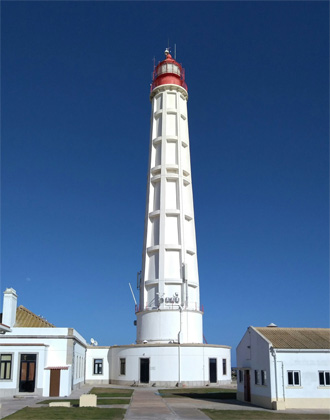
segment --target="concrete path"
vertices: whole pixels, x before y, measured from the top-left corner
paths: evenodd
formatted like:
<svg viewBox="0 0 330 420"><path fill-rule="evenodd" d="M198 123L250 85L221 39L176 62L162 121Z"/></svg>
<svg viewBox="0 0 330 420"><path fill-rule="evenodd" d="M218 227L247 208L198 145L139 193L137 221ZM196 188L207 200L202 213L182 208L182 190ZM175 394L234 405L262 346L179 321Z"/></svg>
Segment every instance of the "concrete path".
<svg viewBox="0 0 330 420"><path fill-rule="evenodd" d="M183 406L172 409L167 403L166 399L160 396L155 388L147 388L141 389L135 388L133 396L130 405L126 413L125 420L148 420L152 419L163 420L177 420L182 419L199 420L209 419L195 407Z"/></svg>
<svg viewBox="0 0 330 420"><path fill-rule="evenodd" d="M206 420L209 418L201 412L200 409L235 410L269 411L265 409L234 400L212 400L194 399L185 397L173 398L162 398L158 393L157 388L134 388L134 393L132 399L125 416L125 420ZM47 397L26 396L18 398L1 398L0 419L1 419L25 407L41 407L38 403ZM282 413L294 413L329 414L329 410L291 410L282 411ZM80 395L88 393L92 387L85 385L71 394L69 399L79 399ZM104 388L116 388L117 386L110 385ZM127 405L120 405L119 408L127 408ZM281 411L276 412L281 419ZM121 386L117 388L127 388ZM130 386L126 389L132 389ZM113 405L108 407L114 407Z"/></svg>
<svg viewBox="0 0 330 420"><path fill-rule="evenodd" d="M19 410L24 409L22 408L33 406L40 401L44 399L45 398L39 397L27 397L17 398L10 397L6 398L2 398L1 400L0 417L1 419L14 413Z"/></svg>

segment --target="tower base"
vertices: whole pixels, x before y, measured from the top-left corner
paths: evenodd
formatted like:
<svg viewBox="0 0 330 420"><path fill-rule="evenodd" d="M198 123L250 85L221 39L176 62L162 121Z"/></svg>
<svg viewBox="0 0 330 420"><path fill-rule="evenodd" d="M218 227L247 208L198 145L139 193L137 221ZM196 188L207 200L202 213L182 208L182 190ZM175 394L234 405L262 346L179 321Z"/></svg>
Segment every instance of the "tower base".
<svg viewBox="0 0 330 420"><path fill-rule="evenodd" d="M106 357L109 363L109 370L108 383L123 385L138 386L174 387L179 386L196 387L210 385L223 385L231 383L231 358L229 346L202 344L148 344L113 346L108 349ZM106 348L100 349L94 347L87 350L87 360L92 360L99 357L98 351L104 352ZM93 377L87 377L87 383L94 384Z"/></svg>

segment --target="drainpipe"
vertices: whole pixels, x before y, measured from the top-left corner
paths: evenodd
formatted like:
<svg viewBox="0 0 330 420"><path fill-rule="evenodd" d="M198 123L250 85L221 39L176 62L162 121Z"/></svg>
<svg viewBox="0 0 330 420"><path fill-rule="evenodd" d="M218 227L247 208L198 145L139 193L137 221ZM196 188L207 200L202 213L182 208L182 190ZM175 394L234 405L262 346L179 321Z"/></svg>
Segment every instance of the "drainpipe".
<svg viewBox="0 0 330 420"><path fill-rule="evenodd" d="M182 307L183 306L179 305L180 315L180 329L178 335L178 384L180 387L181 381L181 343L182 323Z"/></svg>
<svg viewBox="0 0 330 420"><path fill-rule="evenodd" d="M86 370L87 354L87 348L85 348L85 353L84 368L84 385L86 382Z"/></svg>
<svg viewBox="0 0 330 420"><path fill-rule="evenodd" d="M281 365L282 375L282 383L283 397L284 402L285 400L285 393L284 378L284 366L283 361L280 361Z"/></svg>
<svg viewBox="0 0 330 420"><path fill-rule="evenodd" d="M278 402L278 392L277 375L277 365L276 354L276 350L272 347L270 347L270 350L272 355L274 359L275 378L275 384L276 398L276 402Z"/></svg>
<svg viewBox="0 0 330 420"><path fill-rule="evenodd" d="M73 344L72 361L72 367L71 384L71 388L73 392L74 387L74 383L75 367L75 347L76 343L73 339Z"/></svg>

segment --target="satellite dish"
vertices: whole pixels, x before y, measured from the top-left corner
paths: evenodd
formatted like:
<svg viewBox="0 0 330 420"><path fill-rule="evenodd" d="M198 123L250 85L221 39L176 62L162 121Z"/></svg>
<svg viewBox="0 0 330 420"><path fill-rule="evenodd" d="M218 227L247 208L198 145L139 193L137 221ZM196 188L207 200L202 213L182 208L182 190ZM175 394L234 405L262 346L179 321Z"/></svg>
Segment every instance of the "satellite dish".
<svg viewBox="0 0 330 420"><path fill-rule="evenodd" d="M96 346L98 346L98 342L94 340L94 341L93 345Z"/></svg>
<svg viewBox="0 0 330 420"><path fill-rule="evenodd" d="M91 338L90 340L91 344L94 344L95 342L94 338Z"/></svg>

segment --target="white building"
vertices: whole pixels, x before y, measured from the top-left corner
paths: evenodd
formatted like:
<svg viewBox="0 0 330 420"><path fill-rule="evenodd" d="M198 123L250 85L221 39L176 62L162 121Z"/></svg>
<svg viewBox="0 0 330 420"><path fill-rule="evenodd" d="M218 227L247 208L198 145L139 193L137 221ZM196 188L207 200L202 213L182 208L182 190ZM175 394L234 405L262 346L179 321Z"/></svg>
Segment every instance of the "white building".
<svg viewBox="0 0 330 420"><path fill-rule="evenodd" d="M267 327L254 327L250 326L237 347L237 399L267 408L278 410L289 408L330 408L330 329L312 328L278 328L273 324Z"/></svg>
<svg viewBox="0 0 330 420"><path fill-rule="evenodd" d="M15 289L6 289L4 293L3 313L1 322L5 326L0 337L0 396L4 397L18 395L22 395L26 393L45 396L68 396L77 387L84 383L85 376L86 340L72 328L57 328L44 319L22 306L17 307L17 297Z"/></svg>

